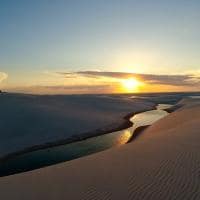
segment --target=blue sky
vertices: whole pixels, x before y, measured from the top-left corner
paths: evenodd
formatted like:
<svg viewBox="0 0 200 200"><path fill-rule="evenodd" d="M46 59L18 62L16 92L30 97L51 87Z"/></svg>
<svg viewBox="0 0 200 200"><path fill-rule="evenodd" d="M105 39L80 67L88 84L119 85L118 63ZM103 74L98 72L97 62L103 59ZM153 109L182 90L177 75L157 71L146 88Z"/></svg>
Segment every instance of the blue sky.
<svg viewBox="0 0 200 200"><path fill-rule="evenodd" d="M147 74L172 74L199 73L200 65L199 55L200 51L200 1L196 0L170 0L166 1L158 0L67 0L60 0L56 1L50 0L0 0L0 71L8 75L8 78L2 82L4 87L21 87L35 85L53 85L57 83L62 84L63 77L59 80L59 76L48 77L50 73L74 71L86 71L91 70L129 72Z"/></svg>

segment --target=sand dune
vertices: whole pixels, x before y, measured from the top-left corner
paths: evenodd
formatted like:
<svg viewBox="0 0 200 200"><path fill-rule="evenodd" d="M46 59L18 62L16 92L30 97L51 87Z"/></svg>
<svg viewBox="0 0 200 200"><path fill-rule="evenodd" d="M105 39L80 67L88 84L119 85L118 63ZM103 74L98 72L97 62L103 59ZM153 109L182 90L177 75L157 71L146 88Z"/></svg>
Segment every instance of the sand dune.
<svg viewBox="0 0 200 200"><path fill-rule="evenodd" d="M179 101L175 105L171 107L166 109L166 111L171 112L172 112L179 109L179 110L183 107L185 108L183 109L194 107L198 105L200 105L200 97L199 99L197 95L196 97L190 98L191 97L186 97Z"/></svg>
<svg viewBox="0 0 200 200"><path fill-rule="evenodd" d="M29 200L42 199L54 200L58 199L83 200L108 200L137 199L145 200L179 199L196 200L200 199L200 179L199 175L200 165L200 136L199 132L200 128L200 105L189 102L191 106L183 107L177 111L162 119L144 131L142 135L135 141L119 148L112 149L83 158L34 171L8 177L0 178L0 198L6 200Z"/></svg>
<svg viewBox="0 0 200 200"><path fill-rule="evenodd" d="M53 95L49 96L43 95L29 95L4 93L0 95L0 159L17 152L23 151L30 148L37 148L46 144L53 143L53 144L65 140L65 143L75 141L83 138L108 132L112 132L125 126L128 121L123 118L128 114L140 112L153 109L156 104L142 100L133 100L125 98L115 98L103 96L87 95Z"/></svg>

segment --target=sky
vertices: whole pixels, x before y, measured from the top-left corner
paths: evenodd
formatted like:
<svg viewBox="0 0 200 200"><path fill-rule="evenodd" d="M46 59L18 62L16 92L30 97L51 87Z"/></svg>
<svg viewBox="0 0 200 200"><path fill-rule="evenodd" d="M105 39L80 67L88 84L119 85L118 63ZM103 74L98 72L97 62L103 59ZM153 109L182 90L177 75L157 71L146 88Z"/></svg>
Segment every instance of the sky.
<svg viewBox="0 0 200 200"><path fill-rule="evenodd" d="M144 92L196 91L200 90L200 11L200 0L194 0L81 0L0 0L0 89L15 92L38 93L99 93Z"/></svg>

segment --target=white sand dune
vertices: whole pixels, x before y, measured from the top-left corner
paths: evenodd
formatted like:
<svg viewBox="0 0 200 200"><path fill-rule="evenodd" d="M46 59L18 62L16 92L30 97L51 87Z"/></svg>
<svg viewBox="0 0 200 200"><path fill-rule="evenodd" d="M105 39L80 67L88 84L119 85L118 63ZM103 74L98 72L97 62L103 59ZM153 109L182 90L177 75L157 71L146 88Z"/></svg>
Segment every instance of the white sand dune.
<svg viewBox="0 0 200 200"><path fill-rule="evenodd" d="M137 100L133 100L122 98L115 98L91 95L58 95L46 96L14 94L5 93L0 95L0 158L13 153L38 145L43 145L46 143L52 143L63 140L63 139L72 141L87 136L91 136L103 133L117 129L127 121L123 117L132 112L134 113L152 109L155 107L155 104L147 101Z"/></svg>
<svg viewBox="0 0 200 200"><path fill-rule="evenodd" d="M0 198L4 200L42 200L46 199L51 200L65 199L74 200L140 200L161 200L165 199L176 200L200 200L200 110L200 105L191 103L191 100L186 106L162 119L146 130L138 139L131 143L119 148L112 149L79 159L61 164L21 174L0 178Z"/></svg>

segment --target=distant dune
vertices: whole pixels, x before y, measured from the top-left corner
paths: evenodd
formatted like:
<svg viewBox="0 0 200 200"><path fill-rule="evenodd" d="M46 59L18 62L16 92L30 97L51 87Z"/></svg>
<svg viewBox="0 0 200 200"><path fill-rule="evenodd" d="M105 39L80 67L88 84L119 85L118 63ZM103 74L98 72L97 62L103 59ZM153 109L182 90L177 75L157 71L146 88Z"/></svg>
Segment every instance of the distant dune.
<svg viewBox="0 0 200 200"><path fill-rule="evenodd" d="M200 161L200 132L200 105L188 99L187 103L180 109L157 122L153 125L145 130L139 138L133 142L119 148L115 148L86 157L49 167L21 174L0 178L0 193L1 199L8 200L28 200L42 199L55 200L59 199L82 200L132 200L166 200L200 200L200 181L199 177Z"/></svg>
<svg viewBox="0 0 200 200"><path fill-rule="evenodd" d="M116 130L130 125L124 117L130 113L135 113L153 109L156 104L143 100L133 100L126 98L115 98L103 96L87 95L56 95L48 96L14 94L3 93L0 97L0 159L19 151L22 151L31 148L38 148L44 145L48 145L61 142L69 142L78 140L95 135L101 134Z"/></svg>

